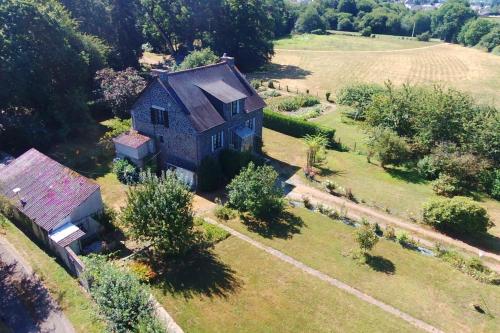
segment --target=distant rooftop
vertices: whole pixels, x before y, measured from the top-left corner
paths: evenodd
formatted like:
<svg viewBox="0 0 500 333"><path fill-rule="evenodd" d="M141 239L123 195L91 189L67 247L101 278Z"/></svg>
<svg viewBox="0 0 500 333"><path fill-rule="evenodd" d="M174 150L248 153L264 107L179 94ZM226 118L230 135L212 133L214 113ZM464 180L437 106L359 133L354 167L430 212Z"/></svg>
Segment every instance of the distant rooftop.
<svg viewBox="0 0 500 333"><path fill-rule="evenodd" d="M121 144L125 146L130 147L135 149L145 144L149 141L152 140L148 137L140 134L136 131L132 130L131 131L124 133L117 137L113 139L113 142Z"/></svg>
<svg viewBox="0 0 500 333"><path fill-rule="evenodd" d="M99 189L99 185L93 181L75 172L34 149L31 149L3 168L0 173L0 194L10 198L19 209L44 230L50 231L68 216L92 194Z"/></svg>

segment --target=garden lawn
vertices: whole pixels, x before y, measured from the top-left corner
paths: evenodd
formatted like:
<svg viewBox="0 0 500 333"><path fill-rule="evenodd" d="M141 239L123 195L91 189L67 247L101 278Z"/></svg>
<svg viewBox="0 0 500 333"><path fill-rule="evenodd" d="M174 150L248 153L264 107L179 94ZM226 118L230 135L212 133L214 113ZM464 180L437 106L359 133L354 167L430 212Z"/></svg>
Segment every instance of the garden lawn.
<svg viewBox="0 0 500 333"><path fill-rule="evenodd" d="M399 244L381 239L372 252L372 265L360 264L350 256L351 250L357 250L357 244L354 239L354 228L302 208L290 209L294 215L301 218L305 224L300 231L289 238L270 237L268 232L265 237L251 231L239 221L228 221L227 225L316 269L355 287L360 290L413 316L448 332L498 332L500 328L500 287L481 283L453 268L448 264L436 258L430 257L402 248ZM481 305L484 309L488 308L493 317L479 313L472 308L472 303Z"/></svg>
<svg viewBox="0 0 500 333"><path fill-rule="evenodd" d="M16 249L32 267L35 272L41 279L53 298L57 301L63 311L73 325L77 332L86 333L96 333L105 331L105 325L97 315L97 307L91 300L79 284L54 258L50 256L40 248L10 222L7 222L5 232L1 237L5 237Z"/></svg>
<svg viewBox="0 0 500 333"><path fill-rule="evenodd" d="M186 332L369 332L412 332L416 329L403 321L338 289L291 266L235 237L230 237L216 245L213 251L214 257L201 262L195 262L179 276L179 284L164 290L159 284L152 288L156 297Z"/></svg>
<svg viewBox="0 0 500 333"><path fill-rule="evenodd" d="M423 179L414 171L403 168L389 168L385 170L375 161L368 163L366 157L360 153L328 150L325 162L321 167L323 172L315 178L320 182L310 182L310 186L321 187L321 181L330 180L345 188L350 188L358 201L391 213L402 218L421 220L422 204L437 196L433 192L431 182ZM298 167L292 170L296 171L305 166L306 148L300 139L295 138L264 128L264 151L270 157L286 164ZM500 250L500 227L500 202L487 198L482 198L480 204L487 208L489 214L496 226L490 229L490 233L498 237L488 240L488 247ZM339 134L342 142L354 142L353 138L361 139L364 134L355 126L344 124ZM349 130L346 126L351 126L354 133L351 137L341 135ZM303 180L307 184L302 172L298 172ZM332 114L328 114L323 117L328 117Z"/></svg>

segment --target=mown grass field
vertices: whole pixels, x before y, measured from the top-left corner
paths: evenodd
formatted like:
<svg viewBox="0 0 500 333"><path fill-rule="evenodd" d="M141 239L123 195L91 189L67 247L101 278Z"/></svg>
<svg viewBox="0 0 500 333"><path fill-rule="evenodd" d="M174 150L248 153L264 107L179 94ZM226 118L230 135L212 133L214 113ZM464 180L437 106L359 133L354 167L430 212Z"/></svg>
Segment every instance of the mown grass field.
<svg viewBox="0 0 500 333"><path fill-rule="evenodd" d="M33 269L41 279L53 298L57 301L64 313L72 323L76 331L80 333L100 333L105 331L105 323L98 317L96 305L84 291L77 281L57 262L55 258L50 256L34 243L23 233L10 222L6 220L6 226L0 237L5 237L16 249L32 267ZM4 217L0 215L0 219Z"/></svg>
<svg viewBox="0 0 500 333"><path fill-rule="evenodd" d="M231 237L215 245L212 258L192 262L170 276L163 284L159 283L153 289L156 297L186 332L369 332L414 332L415 328L405 322L331 286L325 282L311 276L234 237Z"/></svg>
<svg viewBox="0 0 500 333"><path fill-rule="evenodd" d="M263 243L279 250L329 275L356 287L360 290L433 325L447 332L498 332L500 325L500 287L482 283L454 269L447 263L436 258L425 256L403 248L399 244L381 239L372 252L369 264L360 264L349 255L357 247L354 237L354 228L302 208L293 208L290 212L302 219L304 225L286 237L268 230L261 232L251 224L244 224L236 219L225 223L229 226ZM493 317L478 313L470 304L480 303L489 308Z"/></svg>
<svg viewBox="0 0 500 333"><path fill-rule="evenodd" d="M270 65L261 72L251 74L252 77L278 80L282 87L289 86L294 92L297 88L303 92L308 88L311 93L323 96L326 91L335 93L342 87L357 82L370 82L383 83L388 80L398 85L408 82L418 84L440 84L453 87L469 92L480 102L500 106L500 57L475 49L452 44L420 42L388 36L373 38L339 35L319 36L304 35L276 41L275 55Z"/></svg>

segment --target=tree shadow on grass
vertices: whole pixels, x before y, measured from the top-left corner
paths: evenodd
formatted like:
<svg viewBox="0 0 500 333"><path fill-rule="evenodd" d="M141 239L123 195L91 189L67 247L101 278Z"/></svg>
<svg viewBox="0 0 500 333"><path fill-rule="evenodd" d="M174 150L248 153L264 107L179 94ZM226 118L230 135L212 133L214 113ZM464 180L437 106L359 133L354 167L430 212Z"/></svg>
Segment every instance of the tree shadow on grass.
<svg viewBox="0 0 500 333"><path fill-rule="evenodd" d="M290 79L303 79L312 74L312 72L310 71L294 65L285 65L274 63L270 63L265 66L257 72L251 73L251 77L264 80L269 80ZM282 89L286 89L283 86ZM292 89L292 87L289 88Z"/></svg>
<svg viewBox="0 0 500 333"><path fill-rule="evenodd" d="M415 170L407 170L392 168L385 168L385 171L389 173L392 177L409 183L420 184L424 184L430 182L424 178Z"/></svg>
<svg viewBox="0 0 500 333"><path fill-rule="evenodd" d="M373 269L374 271L381 272L391 275L395 273L396 268L392 261L380 256L374 256L369 254L365 254L365 263Z"/></svg>
<svg viewBox="0 0 500 333"><path fill-rule="evenodd" d="M279 217L266 220L260 220L248 215L242 215L241 219L243 223L250 231L255 232L264 237L270 239L275 238L288 239L292 238L294 234L300 233L301 229L305 224L301 218L289 212L285 211Z"/></svg>
<svg viewBox="0 0 500 333"><path fill-rule="evenodd" d="M191 298L197 295L203 295L211 297L226 297L235 292L242 286L242 282L235 276L236 272L223 262L212 252L208 250L196 250L187 254L181 258L172 258L161 263L161 268L157 269L158 275L154 282L166 293L180 294L186 298Z"/></svg>

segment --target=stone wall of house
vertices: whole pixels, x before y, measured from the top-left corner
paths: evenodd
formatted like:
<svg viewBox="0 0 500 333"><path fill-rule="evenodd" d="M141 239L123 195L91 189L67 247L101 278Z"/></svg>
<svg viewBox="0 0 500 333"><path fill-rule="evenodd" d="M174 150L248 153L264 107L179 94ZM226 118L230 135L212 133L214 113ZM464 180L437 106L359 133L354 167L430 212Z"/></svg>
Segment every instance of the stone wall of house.
<svg viewBox="0 0 500 333"><path fill-rule="evenodd" d="M165 90L158 82L151 85L147 91L137 100L132 109L133 126L137 131L154 139L157 148L159 152L159 163L165 169L169 163L175 165L188 169L194 170L198 159L196 145L196 139L197 133L191 123L186 114L177 103ZM169 115L169 128L166 128L162 125L152 125L150 115L150 108L154 105L166 109Z"/></svg>

